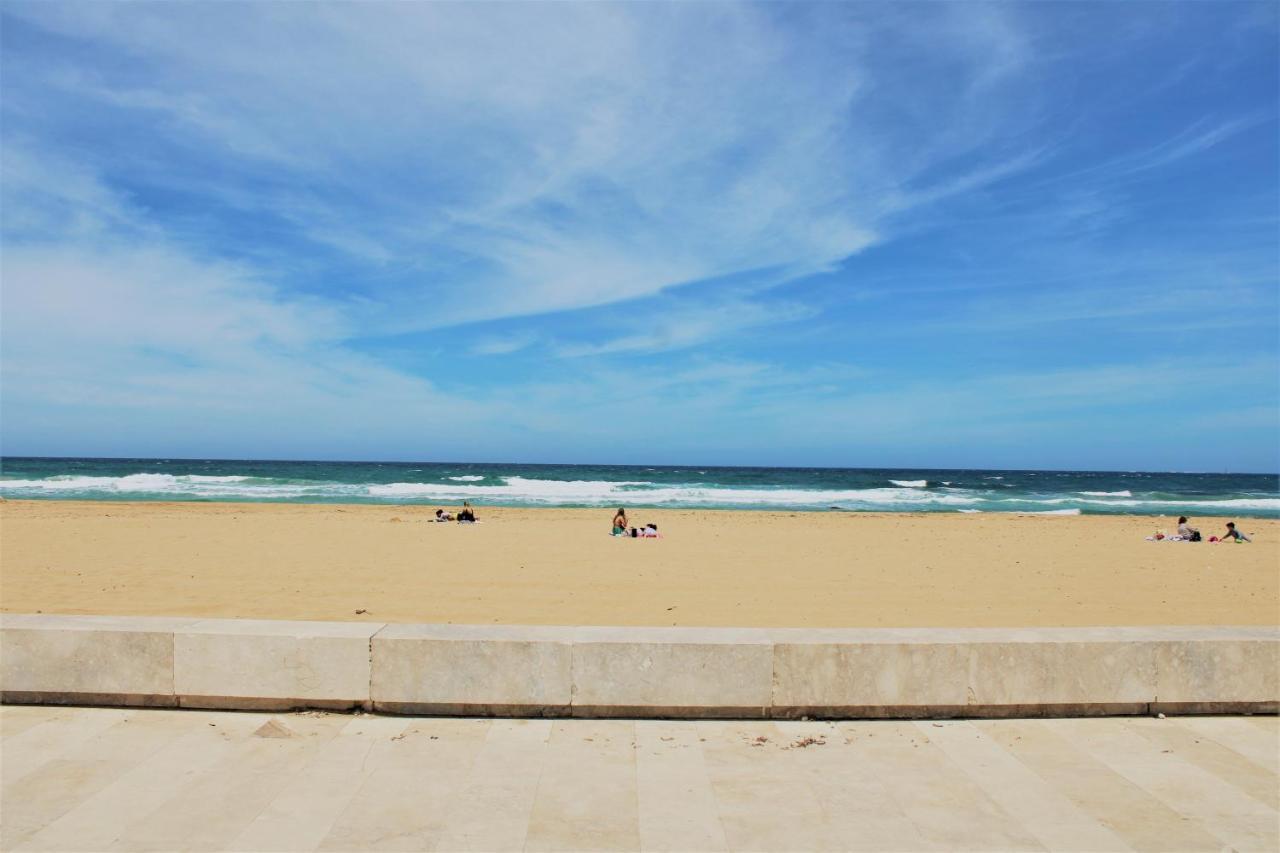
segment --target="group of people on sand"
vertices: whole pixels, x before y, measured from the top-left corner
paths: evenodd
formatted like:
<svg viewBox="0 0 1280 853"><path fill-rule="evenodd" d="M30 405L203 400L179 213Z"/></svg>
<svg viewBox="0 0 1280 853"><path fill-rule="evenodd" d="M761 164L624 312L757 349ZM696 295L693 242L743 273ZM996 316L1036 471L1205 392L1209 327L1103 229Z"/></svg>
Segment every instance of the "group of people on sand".
<svg viewBox="0 0 1280 853"><path fill-rule="evenodd" d="M642 538L661 538L656 524L651 523L641 527L629 527L625 509L620 507L615 514L612 524L612 536L619 537Z"/></svg>
<svg viewBox="0 0 1280 853"><path fill-rule="evenodd" d="M1200 530L1189 526L1187 516L1180 516L1178 520L1177 532L1173 537L1168 537L1168 541L1181 541L1196 542L1203 541ZM1236 544L1253 541L1250 536L1238 530L1234 522L1226 522L1226 532L1220 536L1210 536L1208 542L1224 542L1233 539ZM1166 538L1163 532L1157 532L1151 539L1157 541L1162 540Z"/></svg>
<svg viewBox="0 0 1280 853"><path fill-rule="evenodd" d="M615 514L613 520L612 535L616 537L645 538L661 538L656 524L650 523L642 527L629 527L625 509L620 507ZM462 508L455 514L442 509L436 509L433 521L438 522L448 522L473 523L477 521L474 510L468 501L463 501Z"/></svg>
<svg viewBox="0 0 1280 853"><path fill-rule="evenodd" d="M441 509L436 509L434 521L439 522L451 522L456 521L460 523L473 523L477 520L473 509L468 501L463 501L462 507L455 515Z"/></svg>

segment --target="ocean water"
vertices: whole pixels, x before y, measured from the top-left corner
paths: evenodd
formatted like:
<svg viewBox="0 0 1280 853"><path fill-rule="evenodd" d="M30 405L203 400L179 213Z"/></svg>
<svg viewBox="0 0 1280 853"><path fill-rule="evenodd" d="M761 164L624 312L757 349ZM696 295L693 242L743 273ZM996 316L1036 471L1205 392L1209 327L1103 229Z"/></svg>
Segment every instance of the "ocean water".
<svg viewBox="0 0 1280 853"><path fill-rule="evenodd" d="M822 511L1030 512L1050 514L1116 514L1280 517L1280 476L1256 474L1198 474L1127 472L1023 471L559 465L488 463L403 463L153 459L93 459L0 457L0 496L13 499L410 504L449 506L460 501L511 506L720 508Z"/></svg>

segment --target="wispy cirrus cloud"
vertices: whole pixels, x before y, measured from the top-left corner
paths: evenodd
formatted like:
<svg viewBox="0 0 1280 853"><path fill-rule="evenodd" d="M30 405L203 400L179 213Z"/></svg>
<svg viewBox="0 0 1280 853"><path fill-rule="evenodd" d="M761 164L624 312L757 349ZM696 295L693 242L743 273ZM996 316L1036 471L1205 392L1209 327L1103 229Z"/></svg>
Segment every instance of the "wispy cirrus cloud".
<svg viewBox="0 0 1280 853"><path fill-rule="evenodd" d="M1205 119L1200 120L1169 139L1132 158L1130 168L1132 172L1163 167L1208 150L1241 133L1264 123L1269 117L1259 114L1238 117L1216 122Z"/></svg>
<svg viewBox="0 0 1280 853"><path fill-rule="evenodd" d="M1124 151L1115 156L1079 169L1063 171L1033 183L1032 187L1043 187L1048 184L1078 183L1090 187L1104 187L1114 182L1130 180L1151 171L1170 167L1209 150L1241 134L1275 120L1276 116L1256 113L1222 119L1202 116L1173 133L1147 145Z"/></svg>
<svg viewBox="0 0 1280 853"><path fill-rule="evenodd" d="M968 86L997 84L1025 57L1015 31L993 6L974 16L943 12L936 43L956 70L956 102L942 108L956 120L945 141L933 133L904 149L901 129L881 139L860 127L883 110L877 95L907 83L878 38L910 51L916 25L899 17L803 10L809 26L795 27L761 6L562 6L551 16L531 7L427 5L323 6L304 16L277 7L247 7L231 17L208 8L17 6L13 16L78 43L88 55L114 50L131 58L122 64L34 60L16 64L22 85L15 111L51 102L53 121L63 132L88 119L133 122L164 135L170 163L142 163L105 145L87 159L113 183L127 185L137 197L218 199L229 215L265 216L292 241L318 243L350 263L383 268L357 285L385 309L376 322L394 331L608 304L747 270L775 267L794 276L823 269L883 239L883 212L890 197L895 211L956 190L954 179L904 195L897 190L942 159L975 149L991 132L993 118ZM998 166L977 167L960 183L976 187L1024 163L1015 155ZM823 50L811 53L813 26L832 25ZM175 222L200 229L209 223L178 216Z"/></svg>
<svg viewBox="0 0 1280 853"><path fill-rule="evenodd" d="M474 343L471 348L472 352L479 355L506 355L526 349L536 343L538 339L533 333L517 333L501 336L487 336Z"/></svg>
<svg viewBox="0 0 1280 853"><path fill-rule="evenodd" d="M190 455L192 446L209 455L242 455L249 435L265 455L288 458L359 452L382 458L374 446L410 447L428 434L451 436L449 446L462 453L483 453L484 443L510 440L522 423L520 408L502 400L484 401L444 391L433 382L387 365L342 344L351 331L347 320L326 301L283 297L244 268L198 262L167 249L84 251L32 247L6 251L3 261L4 427L30 452L50 452L74 445L81 454L119 455L121 442L143 441L152 455ZM375 430L376 442L370 443L370 412L384 413Z"/></svg>
<svg viewBox="0 0 1280 853"><path fill-rule="evenodd" d="M671 311L670 306L640 305L612 322L611 326L622 333L606 340L587 343L561 342L553 348L559 357L574 358L622 353L654 353L691 348L715 339L763 329L771 325L791 323L815 316L817 310L799 304L774 302L767 304L741 299L684 307L677 303Z"/></svg>

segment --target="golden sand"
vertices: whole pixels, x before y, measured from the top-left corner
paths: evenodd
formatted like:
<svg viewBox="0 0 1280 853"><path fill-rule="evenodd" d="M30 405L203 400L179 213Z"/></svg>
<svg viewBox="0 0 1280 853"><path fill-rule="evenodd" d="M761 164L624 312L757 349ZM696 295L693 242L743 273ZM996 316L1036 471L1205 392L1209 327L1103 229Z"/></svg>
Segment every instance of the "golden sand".
<svg viewBox="0 0 1280 853"><path fill-rule="evenodd" d="M434 524L430 507L9 501L0 504L0 609L6 612L518 624L849 627L909 626L1280 625L1280 520L1236 520L1257 539L1253 544L1150 543L1143 538L1174 520L1142 517L807 513L690 510L632 511L631 522L657 522L665 537L658 540L621 540L607 536L611 510L480 508L481 525ZM1224 520L1198 519L1206 536L1222 529Z"/></svg>

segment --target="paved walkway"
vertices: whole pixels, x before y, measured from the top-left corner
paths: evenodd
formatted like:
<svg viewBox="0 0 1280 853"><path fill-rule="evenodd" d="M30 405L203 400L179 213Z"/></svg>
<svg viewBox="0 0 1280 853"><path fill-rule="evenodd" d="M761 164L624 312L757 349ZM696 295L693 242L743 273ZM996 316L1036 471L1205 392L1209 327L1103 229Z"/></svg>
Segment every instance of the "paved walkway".
<svg viewBox="0 0 1280 853"><path fill-rule="evenodd" d="M6 706L0 709L0 846L5 850L902 850L1276 850L1280 845L1280 722L1275 718L1086 719L959 722L746 722L486 720Z"/></svg>

